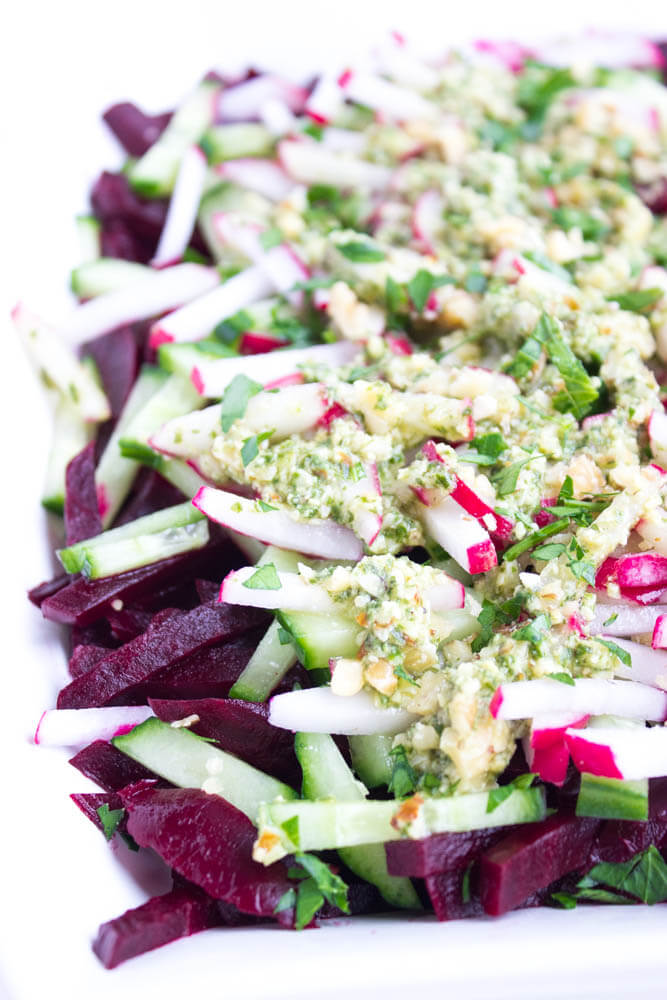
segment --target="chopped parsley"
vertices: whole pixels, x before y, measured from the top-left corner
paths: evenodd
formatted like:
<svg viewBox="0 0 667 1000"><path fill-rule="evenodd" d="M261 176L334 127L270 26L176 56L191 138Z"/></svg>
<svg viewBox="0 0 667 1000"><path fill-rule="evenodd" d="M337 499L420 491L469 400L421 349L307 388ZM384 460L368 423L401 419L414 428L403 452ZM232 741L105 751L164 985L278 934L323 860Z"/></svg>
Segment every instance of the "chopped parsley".
<svg viewBox="0 0 667 1000"><path fill-rule="evenodd" d="M243 417L245 413L249 399L261 391L263 387L243 374L237 374L225 389L221 403L221 425L223 432L228 433L235 421Z"/></svg>
<svg viewBox="0 0 667 1000"><path fill-rule="evenodd" d="M383 261L386 255L383 251L367 242L359 241L351 241L347 243L337 246L338 251L345 257L353 262L362 263L371 263Z"/></svg>
<svg viewBox="0 0 667 1000"><path fill-rule="evenodd" d="M259 452L259 445L264 441L270 439L275 430L271 429L244 439L241 450L241 458L244 466L246 466L258 456Z"/></svg>
<svg viewBox="0 0 667 1000"><path fill-rule="evenodd" d="M275 590L281 589L281 584L279 576L274 563L266 563L257 569L254 574L243 583L244 587L250 589Z"/></svg>
<svg viewBox="0 0 667 1000"><path fill-rule="evenodd" d="M107 840L111 840L123 818L125 814L124 808L116 809L110 809L108 803L104 803L98 807L97 812L98 817L101 823L104 835Z"/></svg>
<svg viewBox="0 0 667 1000"><path fill-rule="evenodd" d="M616 302L623 309L629 311L640 313L654 305L664 297L665 291L661 288L654 287L646 289L631 291L608 297L608 301Z"/></svg>
<svg viewBox="0 0 667 1000"><path fill-rule="evenodd" d="M407 754L404 746L398 744L390 753L392 760L392 774L388 787L388 791L393 793L396 798L404 798L409 796L414 792L417 785L417 774L408 761Z"/></svg>

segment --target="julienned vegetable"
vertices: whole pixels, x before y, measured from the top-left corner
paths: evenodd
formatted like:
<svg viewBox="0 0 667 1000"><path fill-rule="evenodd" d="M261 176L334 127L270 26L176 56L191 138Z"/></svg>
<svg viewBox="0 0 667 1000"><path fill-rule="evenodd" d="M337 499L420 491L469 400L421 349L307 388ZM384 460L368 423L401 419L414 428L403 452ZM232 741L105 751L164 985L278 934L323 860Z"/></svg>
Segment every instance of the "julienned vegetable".
<svg viewBox="0 0 667 1000"><path fill-rule="evenodd" d="M174 938L215 926L270 920L299 929L341 913L431 909L442 920L542 904L663 902L667 897L667 654L667 434L661 387L667 380L666 96L662 50L643 40L597 35L564 50L481 43L431 65L397 37L377 50L376 65L321 77L308 89L267 73L228 83L211 73L172 115L149 117L126 103L104 116L131 159L122 174L103 174L93 188L83 264L72 272L71 288L83 301L61 322L42 321L21 304L13 313L20 335L54 401L56 436L43 505L64 517L63 575L30 591L46 618L72 626L71 680L39 721L34 742L80 748L71 763L103 790L72 797L105 836L155 850L175 874L173 890L102 926L93 949L107 968Z"/></svg>

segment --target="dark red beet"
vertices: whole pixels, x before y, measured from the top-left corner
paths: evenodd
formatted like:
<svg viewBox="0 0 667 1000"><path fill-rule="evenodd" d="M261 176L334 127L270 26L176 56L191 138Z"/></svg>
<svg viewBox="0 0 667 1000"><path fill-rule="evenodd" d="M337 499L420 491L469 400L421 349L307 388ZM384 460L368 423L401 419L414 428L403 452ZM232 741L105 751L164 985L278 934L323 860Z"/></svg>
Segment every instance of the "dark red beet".
<svg viewBox="0 0 667 1000"><path fill-rule="evenodd" d="M653 844L659 849L667 845L667 821L658 820L645 822L611 820L603 823L599 829L591 847L587 868L600 862L621 862L626 861L636 854L646 849Z"/></svg>
<svg viewBox="0 0 667 1000"><path fill-rule="evenodd" d="M195 586L201 603L207 603L216 600L220 589L220 582L201 579L197 579L195 582Z"/></svg>
<svg viewBox="0 0 667 1000"><path fill-rule="evenodd" d="M123 407L138 373L139 361L139 350L132 327L125 326L111 331L84 344L80 352L82 357L91 356L96 363L104 389L110 404L113 420L117 419Z"/></svg>
<svg viewBox="0 0 667 1000"><path fill-rule="evenodd" d="M69 574L63 573L50 580L42 582L29 590L28 595L29 600L37 607L41 607L44 601L48 598L56 594L65 587L69 585L72 579Z"/></svg>
<svg viewBox="0 0 667 1000"><path fill-rule="evenodd" d="M215 740L222 749L239 757L256 767L296 787L300 784L301 773L294 751L294 738L291 732L271 726L268 721L268 705L232 699L207 698L175 700L148 699L157 717L169 723L196 714L200 720L189 728L202 737Z"/></svg>
<svg viewBox="0 0 667 1000"><path fill-rule="evenodd" d="M112 608L108 611L107 616L112 635L121 643L126 643L144 632L148 627L153 616L152 611L130 606L117 610Z"/></svg>
<svg viewBox="0 0 667 1000"><path fill-rule="evenodd" d="M496 916L518 907L532 894L546 887L569 872L585 866L599 820L553 816L538 824L525 824L482 854L480 861L480 897L485 913Z"/></svg>
<svg viewBox="0 0 667 1000"><path fill-rule="evenodd" d="M99 511L94 477L95 467L94 453L96 445L91 441L82 451L71 460L67 466L65 476L65 491L64 518L67 546L101 533L102 525Z"/></svg>
<svg viewBox="0 0 667 1000"><path fill-rule="evenodd" d="M105 616L113 600L133 601L147 595L152 595L160 588L175 581L191 578L207 572L212 563L219 565L221 577L227 570L231 557L236 559L236 550L227 542L215 542L202 549L169 558L145 567L97 580L79 579L60 589L42 601L41 610L46 618L63 624L88 625Z"/></svg>
<svg viewBox="0 0 667 1000"><path fill-rule="evenodd" d="M163 669L144 682L123 692L122 702L126 704L142 703L150 697L169 699L190 697L195 698L218 698L225 697L252 655L265 629L253 629L238 637L222 644L200 650L176 664Z"/></svg>
<svg viewBox="0 0 667 1000"><path fill-rule="evenodd" d="M74 648L68 662L68 669L71 677L74 678L86 673L102 659L108 654L109 650L105 647L89 644L80 643Z"/></svg>
<svg viewBox="0 0 667 1000"><path fill-rule="evenodd" d="M650 779L649 784L649 818L667 823L667 777Z"/></svg>
<svg viewBox="0 0 667 1000"><path fill-rule="evenodd" d="M126 223L121 218L112 218L102 223L100 238L102 256L122 259L147 264L153 255L153 243L137 238Z"/></svg>
<svg viewBox="0 0 667 1000"><path fill-rule="evenodd" d="M667 179L661 178L651 185L639 186L637 189L637 193L647 206L654 214L659 215L667 214Z"/></svg>
<svg viewBox="0 0 667 1000"><path fill-rule="evenodd" d="M472 831L461 833L443 833L416 840L407 839L387 842L385 848L389 873L397 876L422 877L465 868L483 852L508 834L508 827L495 827L489 829Z"/></svg>
<svg viewBox="0 0 667 1000"><path fill-rule="evenodd" d="M70 759L69 763L85 776L108 792L115 792L131 784L156 777L152 772L117 749L110 743L99 740L87 746ZM162 779L157 780L162 785L168 784Z"/></svg>
<svg viewBox="0 0 667 1000"><path fill-rule="evenodd" d="M124 102L111 106L103 115L103 119L121 144L129 156L140 157L156 142L168 124L172 116L171 112L151 116L146 114L134 104L129 102Z"/></svg>
<svg viewBox="0 0 667 1000"><path fill-rule="evenodd" d="M104 829L98 813L98 809L105 804L112 810L123 808L120 798L114 793L104 792L106 793L75 793L70 795L71 799L90 821L101 831Z"/></svg>
<svg viewBox="0 0 667 1000"><path fill-rule="evenodd" d="M464 895L466 876L465 869L457 869L452 871L444 872L426 877L425 886L436 916L439 921L445 921L483 915L483 909L477 893L477 873L473 871L468 875L468 887L465 900Z"/></svg>
<svg viewBox="0 0 667 1000"><path fill-rule="evenodd" d="M252 848L256 835L255 827L246 816L222 798L194 789L158 789L144 782L121 790L121 799L128 812L128 831L140 846L151 847L172 867L214 897L233 904L242 912L255 916L272 917L280 898L293 886L287 876L287 865L280 861L266 868L252 860ZM278 921L287 926L293 926L293 910L285 910L275 916Z"/></svg>
<svg viewBox="0 0 667 1000"><path fill-rule="evenodd" d="M91 202L95 215L104 224L114 220L121 220L136 238L151 244L156 244L164 225L167 209L166 199L147 199L139 197L132 189L126 177L122 174L116 174L104 171L99 177L91 190Z"/></svg>
<svg viewBox="0 0 667 1000"><path fill-rule="evenodd" d="M143 904L100 926L92 946L95 953L105 968L112 969L127 960L176 940L222 924L223 918L216 901L196 886L175 888L163 895L154 897Z"/></svg>
<svg viewBox="0 0 667 1000"><path fill-rule="evenodd" d="M267 616L255 609L239 608L229 605L202 605L189 611L149 627L147 631L108 655L85 674L73 681L61 691L58 700L58 708L77 708L129 703L123 696L126 691L148 681L161 670L175 664L200 650L233 638L263 622Z"/></svg>
<svg viewBox="0 0 667 1000"><path fill-rule="evenodd" d="M73 651L78 645L92 645L105 648L108 650L118 647L118 643L112 635L107 620L99 619L92 624L81 626L73 626L70 631L70 650Z"/></svg>

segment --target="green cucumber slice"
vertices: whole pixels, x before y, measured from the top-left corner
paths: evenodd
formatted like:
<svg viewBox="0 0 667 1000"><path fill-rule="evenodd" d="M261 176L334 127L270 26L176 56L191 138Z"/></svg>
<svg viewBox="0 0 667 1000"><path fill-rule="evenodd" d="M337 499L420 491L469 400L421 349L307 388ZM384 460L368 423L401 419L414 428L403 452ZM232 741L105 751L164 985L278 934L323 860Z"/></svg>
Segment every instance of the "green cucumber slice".
<svg viewBox="0 0 667 1000"><path fill-rule="evenodd" d="M375 788L389 785L392 774L392 759L390 755L393 745L393 736L385 734L374 734L370 735L358 735L348 737L353 768L360 778L368 788Z"/></svg>
<svg viewBox="0 0 667 1000"><path fill-rule="evenodd" d="M648 820L649 808L649 786L648 779L628 780L601 777L582 772L581 783L576 805L576 816L643 821Z"/></svg>

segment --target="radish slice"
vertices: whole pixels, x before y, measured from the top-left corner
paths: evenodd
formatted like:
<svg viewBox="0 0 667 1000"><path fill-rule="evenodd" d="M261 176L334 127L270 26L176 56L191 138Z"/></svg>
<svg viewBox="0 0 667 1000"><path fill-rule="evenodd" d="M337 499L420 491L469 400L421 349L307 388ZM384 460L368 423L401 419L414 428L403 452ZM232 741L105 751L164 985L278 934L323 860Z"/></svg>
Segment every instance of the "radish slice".
<svg viewBox="0 0 667 1000"><path fill-rule="evenodd" d="M348 341L342 341L334 344L298 349L292 348L266 354L234 358L225 358L208 361L203 359L191 372L191 379L200 395L213 398L222 396L226 387L237 374L245 374L250 378L263 384L288 375L297 374L298 365L312 363L338 367L351 362L359 354L360 346Z"/></svg>
<svg viewBox="0 0 667 1000"><path fill-rule="evenodd" d="M398 40L393 32L376 50L376 56L379 67L385 74L391 77L399 84L420 91L428 91L437 88L439 77L437 71L410 52L403 41Z"/></svg>
<svg viewBox="0 0 667 1000"><path fill-rule="evenodd" d="M211 519L241 533L281 547L321 558L358 561L364 554L363 545L351 530L332 521L318 521L300 522L282 510L262 511L254 501L242 499L231 493L203 486L193 498L193 504Z"/></svg>
<svg viewBox="0 0 667 1000"><path fill-rule="evenodd" d="M440 544L461 567L471 574L484 572L497 565L497 555L492 542L487 532L477 519L466 512L451 496L447 496L435 506L423 506L420 512L426 530L431 537Z"/></svg>
<svg viewBox="0 0 667 1000"><path fill-rule="evenodd" d="M57 389L60 396L72 409L81 420L88 422L101 422L112 416L109 401L90 371L77 357L72 348L61 339L57 331L46 324L20 302L12 311L12 318L33 367L46 382Z"/></svg>
<svg viewBox="0 0 667 1000"><path fill-rule="evenodd" d="M170 457L191 459L210 451L212 441L221 431L221 404L217 404L174 418L166 423L150 437L148 443L156 451Z"/></svg>
<svg viewBox="0 0 667 1000"><path fill-rule="evenodd" d="M657 617L667 612L667 605L655 605L646 607L615 604L598 604L588 630L593 636L604 632L609 636L630 636L649 632L653 630Z"/></svg>
<svg viewBox="0 0 667 1000"><path fill-rule="evenodd" d="M617 715L621 717L655 721L663 721L667 715L667 693L640 683L592 678L577 679L572 686L550 678L535 679L499 685L488 708L495 719L525 719L553 712L574 712L581 715Z"/></svg>
<svg viewBox="0 0 667 1000"><path fill-rule="evenodd" d="M91 339L118 326L156 316L205 294L219 285L219 275L215 269L188 262L148 274L144 279L135 281L120 289L103 294L80 305L59 325L71 342L79 344Z"/></svg>
<svg viewBox="0 0 667 1000"><path fill-rule="evenodd" d="M382 507L382 492L376 465L366 464L364 471L364 475L357 480L351 480L346 482L343 488L343 493L346 505L351 509L354 530L359 536L370 547L376 539L381 529L383 520ZM322 412L320 420L325 416Z"/></svg>
<svg viewBox="0 0 667 1000"><path fill-rule="evenodd" d="M583 731L571 730L566 731L566 741L574 763L579 771L605 777L629 780L667 776L667 727L653 727L641 729L590 728Z"/></svg>
<svg viewBox="0 0 667 1000"><path fill-rule="evenodd" d="M212 218L212 223L220 240L238 250L263 270L272 283L276 292L289 293L297 283L310 277L310 273L293 249L285 243L267 250L263 248L261 241L261 227L241 222L233 213L216 213ZM297 291L292 293L293 304L299 304L303 294Z"/></svg>
<svg viewBox="0 0 667 1000"><path fill-rule="evenodd" d="M667 415L664 410L656 410L651 413L648 422L647 429L652 453L658 462L663 467L667 467Z"/></svg>
<svg viewBox="0 0 667 1000"><path fill-rule="evenodd" d="M238 185L262 195L272 201L282 201L295 186L283 169L276 163L268 159L241 158L234 160L229 160L215 166L214 170L217 175Z"/></svg>
<svg viewBox="0 0 667 1000"><path fill-rule="evenodd" d="M574 64L585 64L592 67L602 66L609 69L630 67L664 68L664 60L660 51L654 43L640 36L619 32L588 31L574 37L552 41L539 45L535 50L535 56L541 62L556 66L568 66Z"/></svg>
<svg viewBox="0 0 667 1000"><path fill-rule="evenodd" d="M276 695L269 701L269 721L273 726L294 731L317 732L346 735L395 734L408 728L415 716L404 710L377 707L374 698L366 690L347 697L336 695L326 686Z"/></svg>
<svg viewBox="0 0 667 1000"><path fill-rule="evenodd" d="M151 327L149 340L150 346L157 348L161 343L176 342L190 342L200 340L207 336L221 320L233 315L238 311L271 294L274 289L273 283L265 274L261 268L251 266L230 278L211 291L158 321Z"/></svg>
<svg viewBox="0 0 667 1000"><path fill-rule="evenodd" d="M62 746L67 747L84 746L96 740L110 740L115 736L128 731L143 722L154 714L148 706L135 706L110 707L79 709L57 709L44 711L34 735L34 743L44 746Z"/></svg>
<svg viewBox="0 0 667 1000"><path fill-rule="evenodd" d="M436 255L436 237L442 232L444 201L440 192L435 190L428 190L419 196L415 203L412 218L412 231L415 238L420 244L423 251L428 254Z"/></svg>
<svg viewBox="0 0 667 1000"><path fill-rule="evenodd" d="M440 114L437 104L426 99L416 92L367 73L353 71L346 74L342 86L345 95L350 99L364 106L371 108L391 120L406 121L415 120L435 120Z"/></svg>
<svg viewBox="0 0 667 1000"><path fill-rule="evenodd" d="M367 141L365 133L363 132L329 126L324 130L320 143L324 148L334 151L342 151L355 153L359 153L365 148Z"/></svg>
<svg viewBox="0 0 667 1000"><path fill-rule="evenodd" d="M252 565L231 572L223 579L218 600L222 603L261 608L270 610L303 611L328 614L337 611L336 603L322 587L307 582L296 573L284 572L276 573L281 585L277 588L267 589L252 586L252 579L261 571Z"/></svg>
<svg viewBox="0 0 667 1000"><path fill-rule="evenodd" d="M263 354L290 345L290 341L281 338L272 333L255 331L246 331L241 336L239 343L239 353L244 355Z"/></svg>
<svg viewBox="0 0 667 1000"><path fill-rule="evenodd" d="M222 90L218 99L217 117L228 122L244 122L259 117L263 107L269 100L278 100L285 104L291 112L298 113L303 110L306 99L306 91L301 87L278 76L263 74Z"/></svg>
<svg viewBox="0 0 667 1000"><path fill-rule="evenodd" d="M567 712L565 713L553 713L536 716L532 719L530 732L528 736L528 744L533 749L542 749L563 740L567 728L581 728L587 725L590 717L588 714L582 714L575 712Z"/></svg>
<svg viewBox="0 0 667 1000"><path fill-rule="evenodd" d="M385 189L391 180L391 172L389 168L351 157L341 153L335 153L317 143L302 141L283 140L278 147L278 156L282 165L289 175L299 182L308 185L320 183L346 188Z"/></svg>
<svg viewBox="0 0 667 1000"><path fill-rule="evenodd" d="M345 99L341 88L336 77L326 74L320 76L311 93L306 100L305 110L309 117L319 124L327 124L336 118L343 109Z"/></svg>
<svg viewBox="0 0 667 1000"><path fill-rule="evenodd" d="M667 614L664 613L659 615L655 620L652 637L652 649L667 649Z"/></svg>
<svg viewBox="0 0 667 1000"><path fill-rule="evenodd" d="M531 747L529 737L523 737L522 744L525 758L530 772L538 775L541 780L561 787L566 779L570 756L569 751L564 737L560 740L545 746Z"/></svg>
<svg viewBox="0 0 667 1000"><path fill-rule="evenodd" d="M622 649L630 654L632 666L627 666L619 660L615 670L617 676L667 690L667 656L661 651L652 649L644 644L631 641L626 639L614 638L614 642Z"/></svg>
<svg viewBox="0 0 667 1000"><path fill-rule="evenodd" d="M618 561L615 574L617 582L621 588L667 587L667 557L652 552L645 552L621 557Z"/></svg>
<svg viewBox="0 0 667 1000"><path fill-rule="evenodd" d="M278 98L273 97L267 100L260 109L259 116L262 123L273 136L280 137L290 133L295 133L298 128L297 120L286 103Z"/></svg>
<svg viewBox="0 0 667 1000"><path fill-rule="evenodd" d="M206 156L198 146L191 146L184 155L174 185L165 222L152 263L156 267L171 264L181 259L192 235L207 172L207 163Z"/></svg>

